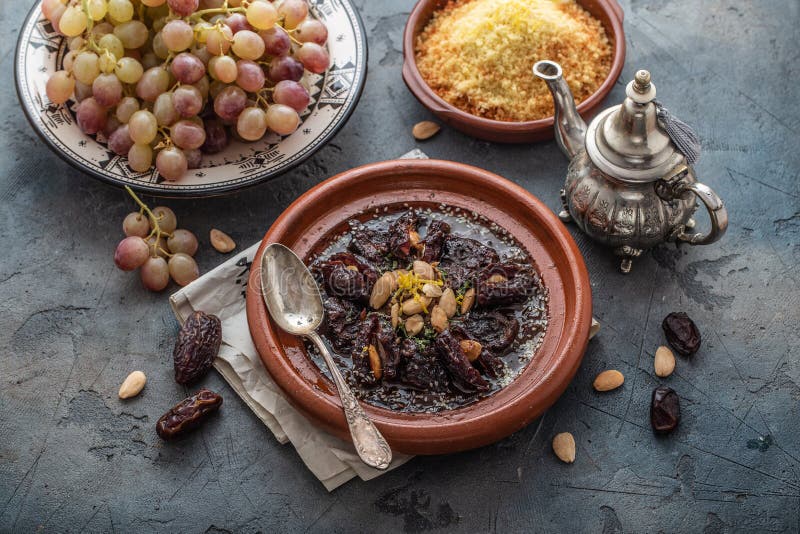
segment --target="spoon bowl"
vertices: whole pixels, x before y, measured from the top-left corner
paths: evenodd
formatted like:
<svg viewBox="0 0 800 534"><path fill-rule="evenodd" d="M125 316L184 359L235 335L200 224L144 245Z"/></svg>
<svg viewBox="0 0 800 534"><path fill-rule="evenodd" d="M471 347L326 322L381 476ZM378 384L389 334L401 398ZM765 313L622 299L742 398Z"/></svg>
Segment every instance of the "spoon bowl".
<svg viewBox="0 0 800 534"><path fill-rule="evenodd" d="M262 294L272 317L281 329L295 335L306 336L317 329L321 323L324 315L323 301L317 285L310 272L299 257L290 249L278 243L272 243L265 249L262 262Z"/></svg>

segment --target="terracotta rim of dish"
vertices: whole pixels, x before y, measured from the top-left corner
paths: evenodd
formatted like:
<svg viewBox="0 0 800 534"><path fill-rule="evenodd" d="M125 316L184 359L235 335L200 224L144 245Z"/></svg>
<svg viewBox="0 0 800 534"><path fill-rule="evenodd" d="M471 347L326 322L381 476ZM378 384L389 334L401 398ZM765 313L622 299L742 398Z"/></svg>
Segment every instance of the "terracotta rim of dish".
<svg viewBox="0 0 800 534"><path fill-rule="evenodd" d="M279 330L270 319L260 291L260 258L267 243L279 242L294 249L302 258L320 251L332 236L346 229L346 221L359 213L390 205L444 203L473 211L500 225L518 240L530 253L549 293L548 307L549 325L536 355L512 382L492 395L467 406L438 413L400 413L366 404L362 404L395 451L413 454L436 454L460 451L492 443L520 429L539 416L563 393L577 370L586 348L591 320L591 289L584 261L572 237L551 210L530 193L510 181L482 169L454 162L434 160L395 160L361 166L332 177L302 195L277 219L265 236L252 264L247 291L247 314L250 332L266 368L294 406L334 435L349 441L348 427L334 386L307 356L302 341Z"/></svg>
<svg viewBox="0 0 800 534"><path fill-rule="evenodd" d="M418 69L415 61L414 44L416 37L427 23L431 15L443 0L419 0L412 11L405 26L403 38L403 49L404 59L402 74L406 85L419 102L447 124L469 135L485 140L506 143L532 142L553 138L554 117L532 121L516 122L500 121L481 117L465 112L442 99L428 86ZM613 61L608 75L599 88L578 106L579 113L585 117L596 111L604 99L614 86L622 70L625 58L626 48L623 24L624 13L617 0L576 0L579 4L601 21L614 43Z"/></svg>

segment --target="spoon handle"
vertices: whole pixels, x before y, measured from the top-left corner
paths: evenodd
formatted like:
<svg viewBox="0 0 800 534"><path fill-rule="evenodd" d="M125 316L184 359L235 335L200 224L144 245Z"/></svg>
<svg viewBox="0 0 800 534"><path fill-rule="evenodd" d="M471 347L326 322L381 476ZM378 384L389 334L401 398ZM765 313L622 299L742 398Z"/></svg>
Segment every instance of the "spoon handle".
<svg viewBox="0 0 800 534"><path fill-rule="evenodd" d="M392 459L391 449L383 436L366 414L341 374L324 342L317 333L312 331L308 336L316 346L322 355L330 371L337 388L353 441L359 456L366 464L377 469L383 470L389 467Z"/></svg>

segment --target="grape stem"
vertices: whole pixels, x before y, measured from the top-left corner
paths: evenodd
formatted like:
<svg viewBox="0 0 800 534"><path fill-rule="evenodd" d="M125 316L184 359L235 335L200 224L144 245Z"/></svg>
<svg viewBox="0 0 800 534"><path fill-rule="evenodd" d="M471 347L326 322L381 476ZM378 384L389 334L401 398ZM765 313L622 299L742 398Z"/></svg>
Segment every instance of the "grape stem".
<svg viewBox="0 0 800 534"><path fill-rule="evenodd" d="M268 108L270 104L268 100L267 100L260 92L255 94L256 98L256 104L262 103L264 108Z"/></svg>
<svg viewBox="0 0 800 534"><path fill-rule="evenodd" d="M245 13L247 8L241 7L228 7L226 2L222 7L218 8L211 8L197 11L190 16L191 19L199 19L206 15L213 14L218 14L223 13L227 14L234 13Z"/></svg>
<svg viewBox="0 0 800 534"><path fill-rule="evenodd" d="M91 33L92 29L93 29L94 21L90 15L89 12L88 0L81 0L81 4L82 10L86 16L87 22L86 32Z"/></svg>
<svg viewBox="0 0 800 534"><path fill-rule="evenodd" d="M104 52L108 53L108 49L99 47L95 41L95 37L92 31L94 25L94 21L91 17L89 13L88 0L81 0L82 9L86 17L87 21L87 26L85 31L89 38L87 42L90 49L99 55L100 53Z"/></svg>
<svg viewBox="0 0 800 534"><path fill-rule="evenodd" d="M151 249L151 256L156 257L159 251L169 257L173 255L158 246L158 244L162 236L171 237L173 234L162 231L158 222L161 218L156 216L150 209L133 191L127 184L124 188L128 193L140 207L140 213L143 213L147 215L151 223L152 229L146 241L155 236L152 242Z"/></svg>
<svg viewBox="0 0 800 534"><path fill-rule="evenodd" d="M288 36L292 42L302 47L303 43L304 42L301 42L295 38L292 34L295 30L285 30Z"/></svg>

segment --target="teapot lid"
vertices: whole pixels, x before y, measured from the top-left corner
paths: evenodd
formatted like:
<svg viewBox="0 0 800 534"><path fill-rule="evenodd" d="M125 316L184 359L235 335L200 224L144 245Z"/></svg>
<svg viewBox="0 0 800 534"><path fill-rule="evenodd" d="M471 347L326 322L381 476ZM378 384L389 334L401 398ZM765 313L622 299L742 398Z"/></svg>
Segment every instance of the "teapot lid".
<svg viewBox="0 0 800 534"><path fill-rule="evenodd" d="M626 86L626 97L622 104L603 111L593 120L587 129L586 140L587 153L597 167L611 176L622 180L636 182L647 182L661 178L685 159L682 153L678 151L666 132L659 123L655 103L656 89L647 70L638 70L633 81Z"/></svg>

